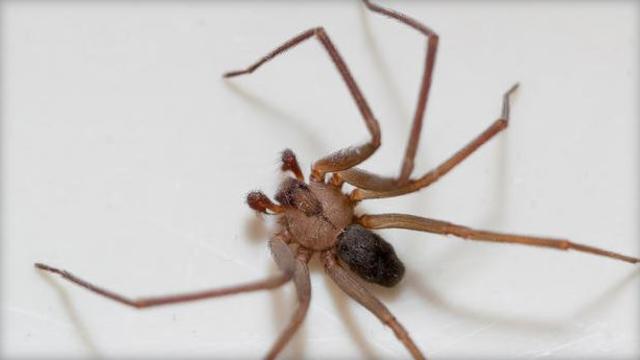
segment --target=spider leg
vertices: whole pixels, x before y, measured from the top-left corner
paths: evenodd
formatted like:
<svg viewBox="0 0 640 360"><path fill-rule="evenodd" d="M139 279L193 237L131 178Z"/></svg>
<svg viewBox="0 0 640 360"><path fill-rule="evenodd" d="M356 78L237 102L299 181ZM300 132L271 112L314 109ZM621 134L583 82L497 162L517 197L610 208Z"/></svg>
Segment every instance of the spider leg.
<svg viewBox="0 0 640 360"><path fill-rule="evenodd" d="M404 14L378 6L367 0L363 0L364 4L372 11L394 19L416 30L422 34L427 38L427 48L424 61L424 68L419 89L417 104L415 110L413 122L400 173L395 183L402 185L408 181L414 167L414 161L418 146L426 107L430 91L439 39L438 35L431 29L418 21Z"/></svg>
<svg viewBox="0 0 640 360"><path fill-rule="evenodd" d="M300 168L299 164L295 155L291 149L285 149L281 155L281 163L282 161L281 170L284 171L291 171L295 176L297 180L304 181L304 176Z"/></svg>
<svg viewBox="0 0 640 360"><path fill-rule="evenodd" d="M468 147L457 153L456 163L450 164L450 168L446 169L442 166L426 174L418 180L410 180L409 178L412 173L425 111L429 94L439 39L437 34L428 27L407 15L372 4L369 0L362 0L368 9L394 19L418 31L427 37L427 49L423 74L411 131L407 145L399 178L384 177L357 168L353 168L340 172L339 176L345 181L363 190L355 190L352 194L352 199L357 201L363 199L395 196L415 191L427 186L445 173L441 170L447 171L475 150ZM505 122L502 126L506 127L506 120L508 116L508 101L503 102L503 113L502 117L505 121L496 120L496 122ZM461 154L465 149L472 150L467 154Z"/></svg>
<svg viewBox="0 0 640 360"><path fill-rule="evenodd" d="M357 201L365 199L392 197L410 193L417 191L430 185L442 177L508 126L510 115L510 96L517 88L519 84L514 84L503 96L502 112L500 117L481 133L465 146L448 159L436 167L419 178L410 181L404 185L394 185L392 179L382 177L356 169L340 172L340 174L345 181L362 188L356 189L351 193L351 198Z"/></svg>
<svg viewBox="0 0 640 360"><path fill-rule="evenodd" d="M403 214L380 214L378 215L365 215L359 218L359 223L367 228L374 229L397 228L413 230L446 235L451 235L465 239L505 243L511 243L534 246L553 248L560 250L573 250L611 258L631 263L638 263L640 259L620 254L615 252L573 242L563 239L559 239L540 237L509 234L475 229L438 220Z"/></svg>
<svg viewBox="0 0 640 360"><path fill-rule="evenodd" d="M274 359L282 350L294 335L305 318L309 306L311 295L311 287L308 267L307 263L309 260L310 254L303 249L299 249L297 258L295 260L295 268L292 279L295 285L298 302L298 307L294 313L287 327L283 330L266 357L266 359Z"/></svg>
<svg viewBox="0 0 640 360"><path fill-rule="evenodd" d="M271 289L278 287L289 281L289 276L284 274L263 280L235 286L182 294L151 297L143 297L134 299L126 297L117 293L98 286L80 278L70 272L37 262L35 265L38 269L58 274L71 282L97 294L125 305L138 309L140 309L162 305L182 303L247 292Z"/></svg>
<svg viewBox="0 0 640 360"><path fill-rule="evenodd" d="M225 73L224 77L232 77L251 73L265 63L306 40L315 36L327 52L347 86L365 122L371 137L369 142L359 145L346 148L328 155L316 161L312 166L311 178L315 181L323 181L325 173L348 169L362 162L372 155L380 145L380 128L364 96L360 90L343 59L322 26L304 32L287 41L245 69Z"/></svg>
<svg viewBox="0 0 640 360"><path fill-rule="evenodd" d="M408 333L383 303L372 294L361 284L359 280L351 275L338 264L335 255L330 251L326 251L322 253L322 258L326 272L339 287L349 296L366 308L393 330L396 336L403 344L411 354L414 359L426 359L420 350L415 344Z"/></svg>
<svg viewBox="0 0 640 360"><path fill-rule="evenodd" d="M34 263L35 267L48 272L57 274L69 281L101 296L134 308L140 309L164 305L182 303L248 292L273 289L283 285L287 282L294 276L293 259L293 255L284 242L280 239L274 238L270 242L274 259L283 272L282 274L262 280L234 286L188 293L160 296L135 298L133 299L119 294L93 284L80 278L69 272L41 263Z"/></svg>
<svg viewBox="0 0 640 360"><path fill-rule="evenodd" d="M248 194L246 199L247 203L252 209L257 211L261 213L268 214L267 210L270 210L274 214L278 214L283 212L284 208L280 205L273 203L269 198L269 197L260 191L253 191Z"/></svg>

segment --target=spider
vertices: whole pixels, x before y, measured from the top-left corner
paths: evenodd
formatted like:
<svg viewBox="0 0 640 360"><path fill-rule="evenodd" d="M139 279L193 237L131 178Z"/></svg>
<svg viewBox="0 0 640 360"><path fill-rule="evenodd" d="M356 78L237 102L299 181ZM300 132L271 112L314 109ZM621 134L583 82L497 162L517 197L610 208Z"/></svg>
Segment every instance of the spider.
<svg viewBox="0 0 640 360"><path fill-rule="evenodd" d="M314 162L307 182L294 153L287 149L281 155L281 171L292 174L281 183L273 201L259 190L247 194L247 204L256 212L277 216L278 229L268 242L272 255L281 273L276 276L240 285L182 294L132 299L90 283L64 270L41 263L34 264L38 269L54 273L99 295L137 309L180 303L261 290L271 290L292 281L296 289L298 305L290 321L270 349L266 357L272 360L282 351L303 321L310 303L311 291L308 263L316 253L330 278L349 296L366 308L390 328L415 359L425 359L423 353L393 314L363 284L361 280L387 287L393 287L402 280L405 268L390 244L371 230L390 228L400 228L459 237L463 239L528 245L565 250L574 250L637 264L640 259L606 250L561 239L510 234L475 229L439 220L403 214L374 214L356 215L354 209L362 200L397 196L415 192L434 183L508 126L510 111L510 97L517 88L517 83L504 93L502 100L502 110L499 118L464 147L434 169L417 178L411 177L430 88L439 40L438 35L425 25L405 15L379 6L364 0L366 7L372 11L394 19L422 33L427 39L427 48L417 105L400 172L397 177L388 178L355 167L374 154L381 144L381 133L379 124L341 56L322 27L309 29L287 41L245 69L224 73L226 78L249 74L264 64L308 39L316 38L326 51L348 88L364 120L371 137L366 143L339 150ZM347 194L342 189L345 182L355 188Z"/></svg>

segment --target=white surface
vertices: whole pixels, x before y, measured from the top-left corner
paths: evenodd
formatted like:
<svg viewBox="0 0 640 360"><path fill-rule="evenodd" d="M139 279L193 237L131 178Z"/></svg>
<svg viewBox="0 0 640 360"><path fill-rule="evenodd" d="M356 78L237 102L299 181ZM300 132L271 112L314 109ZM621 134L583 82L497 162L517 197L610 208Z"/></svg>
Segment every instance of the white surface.
<svg viewBox="0 0 640 360"><path fill-rule="evenodd" d="M250 235L256 219L244 203L244 194L257 187L273 194L278 181L278 152L290 146L304 165L336 148L367 139L364 124L329 60L315 41L300 47L252 75L226 84L220 74L247 65L286 39L312 26L324 25L354 73L383 127L383 147L364 167L391 175L398 171L414 104L424 48L423 38L395 22L364 12L358 3L152 2L52 2L3 3L3 133L2 356L162 356L257 357L265 353L293 311L292 288L138 312L108 301L58 279L39 275L31 265L36 260L63 267L96 283L131 296L159 294L221 286L261 278L274 271L264 240ZM392 6L425 22L442 36L416 173L424 172L444 159L491 123L499 113L501 93L517 80L523 85L514 100L512 126L432 188L401 199L368 202L361 208L372 213L399 211L440 218L481 228L561 237L638 256L638 244L638 2L520 2L434 3L402 2ZM430 357L573 358L639 358L639 270L628 264L576 253L470 242L407 231L383 231L409 268L407 279L396 290L375 289ZM324 358L351 357L406 358L405 350L379 321L339 293L313 265L313 300L305 325L285 352L286 357Z"/></svg>

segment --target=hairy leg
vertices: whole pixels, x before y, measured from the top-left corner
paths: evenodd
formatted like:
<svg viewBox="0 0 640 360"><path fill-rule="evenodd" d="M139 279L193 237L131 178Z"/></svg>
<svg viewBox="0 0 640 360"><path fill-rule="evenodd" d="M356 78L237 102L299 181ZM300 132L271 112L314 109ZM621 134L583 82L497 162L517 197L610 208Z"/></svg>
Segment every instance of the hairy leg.
<svg viewBox="0 0 640 360"><path fill-rule="evenodd" d="M263 280L235 286L182 294L150 297L144 297L132 299L93 284L74 275L69 272L40 263L34 265L39 269L58 274L64 278L99 295L136 309L140 309L162 305L173 304L195 301L252 291L273 289L282 285L289 281L289 276L283 274Z"/></svg>
<svg viewBox="0 0 640 360"><path fill-rule="evenodd" d="M386 325L390 327L394 332L396 336L403 344L411 354L414 359L426 359L420 350L415 344L408 333L404 328L382 302L381 302L373 295L354 277L347 272L338 264L334 253L330 251L326 251L322 253L322 259L327 273L338 286L348 295L370 311Z"/></svg>
<svg viewBox="0 0 640 360"><path fill-rule="evenodd" d="M500 117L486 129L469 143L448 159L421 177L410 181L404 185L397 186L390 182L388 178L381 177L354 169L340 173L344 180L362 189L356 189L351 193L351 198L356 201L366 199L392 197L415 192L432 184L450 171L478 149L507 127L509 122L509 100L510 96L517 88L519 84L514 84L503 96L502 112Z"/></svg>
<svg viewBox="0 0 640 360"><path fill-rule="evenodd" d="M299 164L295 155L291 149L285 149L281 155L281 163L282 161L281 170L284 171L291 171L295 175L296 179L300 181L304 181L304 176L300 168Z"/></svg>
<svg viewBox="0 0 640 360"><path fill-rule="evenodd" d="M311 288L309 272L307 265L311 254L303 249L299 249L297 257L295 261L295 267L292 278L295 284L298 303L298 307L294 313L288 325L282 332L270 350L266 358L269 359L275 359L297 331L304 320L308 309L311 297Z"/></svg>
<svg viewBox="0 0 640 360"><path fill-rule="evenodd" d="M280 205L273 203L265 194L260 191L251 191L247 196L247 203L252 209L265 214L278 214L283 212L284 208ZM268 209L271 213L267 212Z"/></svg>
<svg viewBox="0 0 640 360"><path fill-rule="evenodd" d="M132 299L95 285L79 278L71 273L40 263L34 264L38 269L58 274L64 278L97 294L133 308L140 309L162 305L174 304L206 299L252 291L272 289L280 286L292 279L295 283L299 305L291 320L272 347L267 356L268 359L274 359L295 333L304 319L310 302L311 290L307 263L311 254L303 250L298 250L298 256L294 257L290 249L280 237L274 237L270 242L272 255L282 274L268 279L237 286L183 294Z"/></svg>
<svg viewBox="0 0 640 360"><path fill-rule="evenodd" d="M325 173L348 169L362 162L372 155L380 145L380 128L365 98L354 79L346 64L326 32L321 26L306 31L287 41L245 69L225 73L224 77L233 77L251 73L264 64L306 40L314 37L320 42L329 55L349 90L363 118L371 136L371 140L363 144L342 149L317 160L312 166L311 180L323 182Z"/></svg>
<svg viewBox="0 0 640 360"><path fill-rule="evenodd" d="M364 4L372 11L394 19L416 30L427 38L427 48L424 60L424 68L419 89L417 103L413 119L413 123L405 151L400 173L397 179L394 179L396 184L404 184L408 181L414 167L414 161L420 139L420 135L431 86L439 38L437 34L427 26L408 16L398 12L384 8L372 3L368 0L364 0Z"/></svg>
<svg viewBox="0 0 640 360"><path fill-rule="evenodd" d="M443 221L403 214L381 214L377 215L365 215L359 218L359 223L365 227L372 229L399 228L440 234L457 236L464 239L527 245L552 248L560 250L573 250L611 258L631 263L638 263L640 259L624 255L607 250L568 241L564 239L559 239L509 234L474 229L467 227Z"/></svg>
<svg viewBox="0 0 640 360"><path fill-rule="evenodd" d="M142 297L133 299L93 284L76 276L70 272L41 263L35 263L35 268L60 275L65 279L90 291L106 298L137 309L140 309L163 305L182 303L254 291L274 289L286 283L293 277L294 271L294 259L293 255L286 244L279 238L274 238L270 241L270 245L274 259L283 273L279 275L259 281L228 287L181 294L149 297Z"/></svg>

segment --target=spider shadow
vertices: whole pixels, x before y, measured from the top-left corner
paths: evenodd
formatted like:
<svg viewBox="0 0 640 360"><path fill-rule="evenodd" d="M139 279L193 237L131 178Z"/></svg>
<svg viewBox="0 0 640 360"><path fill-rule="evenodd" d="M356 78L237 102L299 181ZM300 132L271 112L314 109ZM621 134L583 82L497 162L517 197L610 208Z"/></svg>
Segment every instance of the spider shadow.
<svg viewBox="0 0 640 360"><path fill-rule="evenodd" d="M268 291L271 295L274 334L280 335L288 324L298 304L295 292L295 286L291 280L289 283L272 291ZM303 321L299 328L279 355L279 358L301 359L305 357L306 341L306 321ZM281 273L273 262L269 264L268 273L274 276Z"/></svg>
<svg viewBox="0 0 640 360"><path fill-rule="evenodd" d="M482 324L492 323L499 327L510 330L535 333L552 331L557 332L564 332L569 330L569 325L579 319L594 314L603 309L611 302L613 298L632 282L640 276L640 269L636 269L606 289L589 301L578 307L570 314L562 318L550 320L542 320L530 318L515 318L494 312L472 308L465 305L455 304L449 300L442 297L428 285L428 281L422 273L420 277L410 273L407 285L427 303L448 312Z"/></svg>
<svg viewBox="0 0 640 360"><path fill-rule="evenodd" d="M93 358L103 358L94 342L93 341L90 333L87 327L78 314L76 307L71 300L67 291L64 287L54 280L51 274L36 270L39 276L47 282L55 291L66 312L69 316L70 320L77 332L81 341L89 352L89 356Z"/></svg>
<svg viewBox="0 0 640 360"><path fill-rule="evenodd" d="M364 33L365 42L371 54L370 58L377 70L376 74L380 76L384 84L383 88L385 91L385 98L388 99L393 106L395 110L400 116L401 119L410 119L410 116L400 96L399 86L393 79L388 63L384 59L380 47L376 41L371 27L370 16L374 16L362 2L359 7L360 11L358 12Z"/></svg>
<svg viewBox="0 0 640 360"><path fill-rule="evenodd" d="M269 226L266 222L263 215L256 212L252 210L252 214L245 216L244 225L244 231L247 239L255 244L264 244L264 240L269 237Z"/></svg>
<svg viewBox="0 0 640 360"><path fill-rule="evenodd" d="M283 110L268 103L264 100L249 92L244 89L231 80L225 79L225 83L228 89L245 100L255 109L265 116L275 124L278 124L285 129L291 129L296 132L296 137L302 138L301 143L305 144L312 152L321 154L325 152L325 147L318 139L313 130L306 126L304 121L290 114Z"/></svg>

